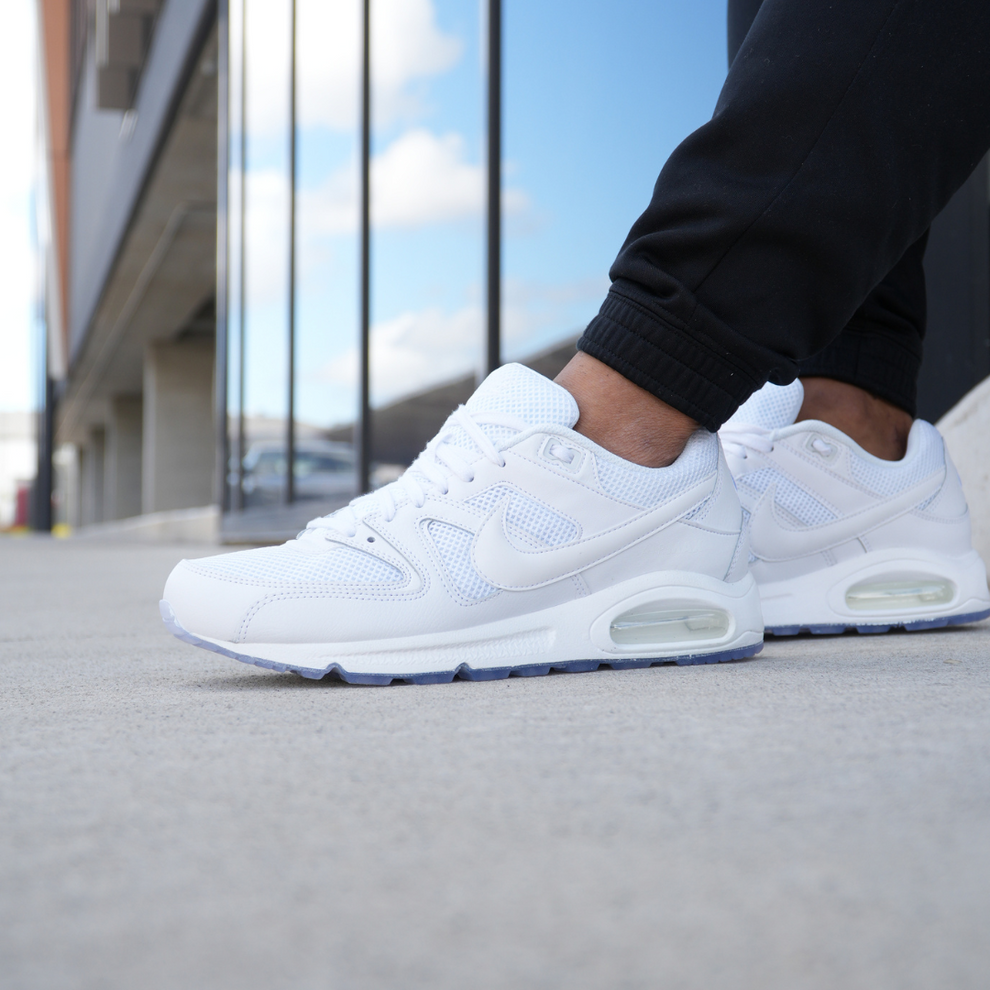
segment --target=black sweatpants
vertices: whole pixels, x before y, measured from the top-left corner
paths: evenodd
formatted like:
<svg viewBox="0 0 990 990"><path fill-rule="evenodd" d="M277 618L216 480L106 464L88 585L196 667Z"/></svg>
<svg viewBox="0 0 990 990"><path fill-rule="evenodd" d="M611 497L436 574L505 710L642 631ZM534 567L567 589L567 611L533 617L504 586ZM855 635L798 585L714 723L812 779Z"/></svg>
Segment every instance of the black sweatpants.
<svg viewBox="0 0 990 990"><path fill-rule="evenodd" d="M819 374L851 381L913 412L924 322L924 284L921 266L927 227L990 147L990 1L976 0L765 0L734 58L712 119L677 147L660 174L650 205L634 226L610 272L613 288L577 346L713 430L766 380L786 384L799 374Z"/></svg>

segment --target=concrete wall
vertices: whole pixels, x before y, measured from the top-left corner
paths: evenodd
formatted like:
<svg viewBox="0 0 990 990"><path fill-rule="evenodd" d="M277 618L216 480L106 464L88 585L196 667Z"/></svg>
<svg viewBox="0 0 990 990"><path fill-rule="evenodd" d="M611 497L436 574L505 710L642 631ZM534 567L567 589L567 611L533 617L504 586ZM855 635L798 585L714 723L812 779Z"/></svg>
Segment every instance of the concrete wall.
<svg viewBox="0 0 990 990"><path fill-rule="evenodd" d="M142 479L141 510L146 513L209 505L215 500L212 486L215 451L213 422L214 346L212 339L182 339L149 345L146 354L144 380Z"/></svg>
<svg viewBox="0 0 990 990"><path fill-rule="evenodd" d="M141 396L116 396L110 401L106 437L104 497L104 520L122 519L141 513L143 414L143 400Z"/></svg>
<svg viewBox="0 0 990 990"><path fill-rule="evenodd" d="M986 563L990 564L990 378L987 378L960 401L936 424L943 436L950 454L959 472L971 514L974 547L978 550Z"/></svg>
<svg viewBox="0 0 990 990"><path fill-rule="evenodd" d="M147 348L144 367L144 389L141 395L114 396L107 404L104 424L90 429L86 442L79 445L79 482L76 505L66 507L66 520L85 528L148 514L192 509L212 505L214 457L213 401L214 379L214 343L211 336L193 335L174 340L154 343Z"/></svg>
<svg viewBox="0 0 990 990"><path fill-rule="evenodd" d="M87 442L80 449L80 488L79 492L80 504L78 514L81 526L102 522L104 518L105 494L105 429L101 426L91 429Z"/></svg>

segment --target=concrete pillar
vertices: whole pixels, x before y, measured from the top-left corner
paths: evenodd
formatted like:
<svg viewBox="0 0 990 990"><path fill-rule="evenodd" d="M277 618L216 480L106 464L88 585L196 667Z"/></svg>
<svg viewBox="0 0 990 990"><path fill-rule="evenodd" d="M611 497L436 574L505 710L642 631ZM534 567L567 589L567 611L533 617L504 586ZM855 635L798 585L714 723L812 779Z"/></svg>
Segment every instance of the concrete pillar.
<svg viewBox="0 0 990 990"><path fill-rule="evenodd" d="M105 442L105 428L101 426L91 429L88 441L81 449L81 474L79 519L81 526L102 522L104 518Z"/></svg>
<svg viewBox="0 0 990 990"><path fill-rule="evenodd" d="M146 350L144 366L142 477L141 504L143 513L206 506L214 502L213 481L215 457L213 418L214 360L214 341L193 338L152 344Z"/></svg>
<svg viewBox="0 0 990 990"><path fill-rule="evenodd" d="M81 450L78 445L71 443L59 445L54 454L53 461L55 472L55 523L69 526L74 529L81 524L80 485Z"/></svg>
<svg viewBox="0 0 990 990"><path fill-rule="evenodd" d="M126 518L138 515L142 510L141 498L142 478L142 435L143 401L142 396L115 396L110 401L105 446L104 519L109 520Z"/></svg>

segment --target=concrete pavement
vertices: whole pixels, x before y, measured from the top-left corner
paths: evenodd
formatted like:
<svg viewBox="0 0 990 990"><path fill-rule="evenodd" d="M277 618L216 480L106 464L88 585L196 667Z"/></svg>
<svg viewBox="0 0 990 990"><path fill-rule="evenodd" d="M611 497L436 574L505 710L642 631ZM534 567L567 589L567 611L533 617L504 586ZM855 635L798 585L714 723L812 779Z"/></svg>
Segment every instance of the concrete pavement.
<svg viewBox="0 0 990 990"><path fill-rule="evenodd" d="M33 539L0 539L0 985L9 990L206 988L210 990L440 988L662 988L832 990L986 987L990 960L990 626L943 632L770 641L761 658L732 664L415 687L359 688L268 673L185 646L166 635L156 612L159 592L174 561L211 550Z"/></svg>

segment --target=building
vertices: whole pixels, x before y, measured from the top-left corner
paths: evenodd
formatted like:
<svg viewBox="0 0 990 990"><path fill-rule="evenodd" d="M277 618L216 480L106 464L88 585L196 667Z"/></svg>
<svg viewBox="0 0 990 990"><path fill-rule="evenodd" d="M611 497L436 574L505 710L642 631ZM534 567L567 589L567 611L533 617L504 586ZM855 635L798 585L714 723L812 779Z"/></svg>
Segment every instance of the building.
<svg viewBox="0 0 990 990"><path fill-rule="evenodd" d="M69 3L43 0L41 8L45 55L54 251L49 252L49 368L56 381L55 441L77 451L79 483L77 497L65 507L66 520L75 526L213 503L215 337L218 29L215 5L203 0L131 0Z"/></svg>
<svg viewBox="0 0 990 990"><path fill-rule="evenodd" d="M25 412L0 412L0 531L13 526L26 524L24 500L24 492L30 485L37 461L35 442L35 416Z"/></svg>
<svg viewBox="0 0 990 990"><path fill-rule="evenodd" d="M644 199L662 157L688 125L671 115L668 138L622 130L622 161L600 151L615 139L612 106L641 100L619 45L602 45L601 33L614 30L627 46L663 35L664 4L604 15L595 5L569 7L568 32L557 32L560 0L510 7L503 32L500 1L489 0L489 32L475 0L371 0L371 42L361 0L39 0L43 41L50 235L47 307L51 428L46 449L58 448L59 514L74 527L176 520L233 541L278 537L408 463L454 403L469 394L478 375L500 358L529 359L551 373L568 358L575 336L603 296L609 259ZM990 373L990 168L985 160L933 227L927 259L932 339L921 382L921 415L934 420ZM710 67L678 101L692 124L713 104L721 70ZM657 31L630 32L622 17L656 18ZM566 214L566 202L581 201L583 227ZM502 153L522 168L501 174Z"/></svg>

